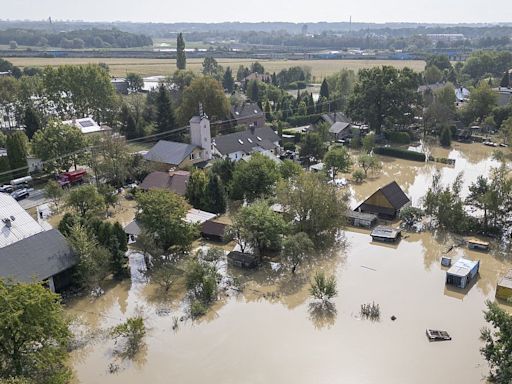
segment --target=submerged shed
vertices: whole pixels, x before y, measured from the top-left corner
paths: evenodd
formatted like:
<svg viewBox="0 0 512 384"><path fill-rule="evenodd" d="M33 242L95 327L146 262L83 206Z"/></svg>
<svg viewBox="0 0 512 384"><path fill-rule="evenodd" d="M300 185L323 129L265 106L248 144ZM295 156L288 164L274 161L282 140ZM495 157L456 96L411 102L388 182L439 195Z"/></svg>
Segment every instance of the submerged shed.
<svg viewBox="0 0 512 384"><path fill-rule="evenodd" d="M380 218L393 220L397 217L401 209L409 205L410 205L410 200L397 183L394 181L380 188L358 206L355 210L356 211L378 215Z"/></svg>
<svg viewBox="0 0 512 384"><path fill-rule="evenodd" d="M366 213L348 210L346 214L347 223L352 226L356 227L360 227L371 228L377 224L378 218L376 215L370 213Z"/></svg>
<svg viewBox="0 0 512 384"><path fill-rule="evenodd" d="M258 262L258 258L253 254L248 253L244 253L237 251L231 251L227 256L228 264L234 266L241 268L253 268L257 266Z"/></svg>
<svg viewBox="0 0 512 384"><path fill-rule="evenodd" d="M371 236L373 241L388 242L394 242L398 241L401 235L401 229L384 226L378 226L371 232Z"/></svg>
<svg viewBox="0 0 512 384"><path fill-rule="evenodd" d="M474 261L462 258L461 258L447 271L446 276L446 284L455 286L462 289L466 288L469 283L477 276L479 270L480 264L480 260Z"/></svg>
<svg viewBox="0 0 512 384"><path fill-rule="evenodd" d="M500 299L507 300L509 300L512 296L512 269L508 271L508 272L499 282L497 285L496 293L496 297Z"/></svg>

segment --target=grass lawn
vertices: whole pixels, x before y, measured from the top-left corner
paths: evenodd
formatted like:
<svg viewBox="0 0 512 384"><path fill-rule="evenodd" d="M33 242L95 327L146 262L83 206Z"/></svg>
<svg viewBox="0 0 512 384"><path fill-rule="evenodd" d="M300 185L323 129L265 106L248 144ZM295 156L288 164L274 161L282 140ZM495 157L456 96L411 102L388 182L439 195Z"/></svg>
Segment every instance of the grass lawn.
<svg viewBox="0 0 512 384"><path fill-rule="evenodd" d="M66 64L81 64L102 62L107 63L113 76L124 76L129 72L135 72L145 76L172 74L176 69L175 59L114 58L8 58L13 64L20 67L31 66L39 67L50 66L56 66ZM293 66L310 66L315 82L344 68L356 71L362 68L367 68L384 65L390 65L398 68L409 67L417 71L423 70L426 62L419 60L302 60L260 60L268 72L278 72L283 69ZM235 72L239 65L248 65L254 61L253 59L218 59L219 64L225 67L230 66ZM202 59L188 59L187 68L197 72L201 70Z"/></svg>

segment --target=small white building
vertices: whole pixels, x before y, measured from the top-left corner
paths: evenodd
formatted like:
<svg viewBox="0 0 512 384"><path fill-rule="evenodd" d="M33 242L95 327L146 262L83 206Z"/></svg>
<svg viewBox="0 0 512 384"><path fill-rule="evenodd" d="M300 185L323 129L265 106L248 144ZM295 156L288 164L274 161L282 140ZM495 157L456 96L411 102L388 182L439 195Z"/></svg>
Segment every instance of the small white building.
<svg viewBox="0 0 512 384"><path fill-rule="evenodd" d="M85 135L101 133L109 133L113 130L111 128L105 125L100 125L95 122L91 117L85 117L87 118L74 119L63 122L64 124L74 126L80 129L83 134Z"/></svg>

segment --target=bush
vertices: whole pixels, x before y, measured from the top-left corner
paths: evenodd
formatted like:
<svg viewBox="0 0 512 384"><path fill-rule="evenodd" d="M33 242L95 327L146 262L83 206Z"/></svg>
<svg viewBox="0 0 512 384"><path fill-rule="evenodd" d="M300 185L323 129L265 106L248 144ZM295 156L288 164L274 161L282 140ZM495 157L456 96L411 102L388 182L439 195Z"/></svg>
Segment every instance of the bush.
<svg viewBox="0 0 512 384"><path fill-rule="evenodd" d="M445 126L444 126L441 131L440 136L440 144L444 147L450 147L451 143L451 131L449 127Z"/></svg>
<svg viewBox="0 0 512 384"><path fill-rule="evenodd" d="M332 298L337 295L336 282L335 276L326 277L324 272L317 272L311 285L310 293L314 298L323 302L328 302Z"/></svg>
<svg viewBox="0 0 512 384"><path fill-rule="evenodd" d="M283 146L284 150L287 151L295 151L296 146L295 145L294 143L289 142L285 142Z"/></svg>
<svg viewBox="0 0 512 384"><path fill-rule="evenodd" d="M400 148L384 147L378 147L374 149L374 153L380 155L393 157L400 158L413 161L418 161L425 162L426 157L424 153L421 153Z"/></svg>
<svg viewBox="0 0 512 384"><path fill-rule="evenodd" d="M297 116L290 116L285 120L292 126L302 126L315 123L317 121L318 121L321 116L321 114L311 114L313 115Z"/></svg>
<svg viewBox="0 0 512 384"><path fill-rule="evenodd" d="M358 183L362 183L366 177L365 172L359 168L352 173L352 177L355 182Z"/></svg>
<svg viewBox="0 0 512 384"><path fill-rule="evenodd" d="M409 144L411 140L409 133L405 132L398 132L392 131L390 132L385 132L385 135L386 139L393 143L402 144Z"/></svg>
<svg viewBox="0 0 512 384"><path fill-rule="evenodd" d="M409 206L400 210L399 218L408 226L413 226L415 223L420 221L424 216L424 211L419 208Z"/></svg>
<svg viewBox="0 0 512 384"><path fill-rule="evenodd" d="M129 318L123 323L113 328L110 335L115 339L121 338L125 339L125 345L118 353L123 357L133 358L142 345L146 330L144 320L141 316L137 316Z"/></svg>
<svg viewBox="0 0 512 384"><path fill-rule="evenodd" d="M197 318L203 316L207 311L207 307L199 300L195 300L191 303L190 310L190 314L192 318Z"/></svg>

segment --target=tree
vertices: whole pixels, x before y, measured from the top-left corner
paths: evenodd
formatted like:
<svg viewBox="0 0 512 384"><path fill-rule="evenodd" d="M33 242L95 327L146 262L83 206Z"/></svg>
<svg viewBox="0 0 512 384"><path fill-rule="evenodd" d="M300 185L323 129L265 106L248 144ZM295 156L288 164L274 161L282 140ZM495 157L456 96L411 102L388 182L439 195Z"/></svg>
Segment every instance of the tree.
<svg viewBox="0 0 512 384"><path fill-rule="evenodd" d="M207 194L208 180L208 176L205 171L200 170L196 170L191 173L189 180L187 184L186 195L187 200L194 208L207 211L209 207L209 197Z"/></svg>
<svg viewBox="0 0 512 384"><path fill-rule="evenodd" d="M64 192L62 187L61 186L57 181L53 180L49 180L46 185L44 190L45 192L45 197L51 200L55 206L57 211L59 211L59 206L63 196L64 196Z"/></svg>
<svg viewBox="0 0 512 384"><path fill-rule="evenodd" d="M176 127L174 111L171 102L169 92L165 86L161 84L158 89L158 94L156 102L156 128L158 132L165 132L175 128Z"/></svg>
<svg viewBox="0 0 512 384"><path fill-rule="evenodd" d="M321 98L325 98L323 99L329 100L329 87L326 79L324 77L324 79L321 84L319 96Z"/></svg>
<svg viewBox="0 0 512 384"><path fill-rule="evenodd" d="M89 184L73 188L66 197L66 205L71 208L82 217L90 217L104 213L105 202L103 197L98 192L95 186Z"/></svg>
<svg viewBox="0 0 512 384"><path fill-rule="evenodd" d="M28 139L26 135L21 131L17 131L7 136L6 143L7 157L8 157L11 170L13 170L13 176L17 178L27 175L28 171L27 157L28 153Z"/></svg>
<svg viewBox="0 0 512 384"><path fill-rule="evenodd" d="M266 201L260 200L250 205L240 208L233 218L233 223L232 227L235 228L235 232L242 234L242 240L245 244L249 244L261 256L266 249L277 250L281 248L282 235L286 232L287 227L285 222L280 214L274 212Z"/></svg>
<svg viewBox="0 0 512 384"><path fill-rule="evenodd" d="M190 246L196 234L196 228L192 225L184 221L188 209L188 205L182 197L172 192L161 190L151 190L137 195L138 212L136 218L145 230L154 235L160 247L166 252L174 250L187 250Z"/></svg>
<svg viewBox="0 0 512 384"><path fill-rule="evenodd" d="M286 259L291 265L292 269L292 273L294 274L299 264L305 259L307 255L313 251L314 245L307 234L302 232L300 232L293 235L286 237L283 242L283 255Z"/></svg>
<svg viewBox="0 0 512 384"><path fill-rule="evenodd" d="M452 69L452 65L447 55L430 55L426 60L426 68L430 67L431 66L436 66L440 71L448 70Z"/></svg>
<svg viewBox="0 0 512 384"><path fill-rule="evenodd" d="M508 69L504 74L500 82L500 87L507 88L511 87L510 86L510 75Z"/></svg>
<svg viewBox="0 0 512 384"><path fill-rule="evenodd" d="M354 91L348 103L348 113L351 118L369 124L371 130L380 133L383 126L387 125L400 124L404 125L411 122L414 117L414 111L415 107L419 102L419 97L417 90L419 82L418 75L408 68L400 70L389 66L385 66L368 69L363 69L359 71L359 80L354 87Z"/></svg>
<svg viewBox="0 0 512 384"><path fill-rule="evenodd" d="M51 292L40 283L25 284L0 281L0 367L0 379L6 379L14 377L30 379L35 383L47 384L66 383L71 377L71 373L66 363L68 343L72 340L67 321L59 296Z"/></svg>
<svg viewBox="0 0 512 384"><path fill-rule="evenodd" d="M487 301L487 311L484 312L486 321L492 326L492 329L484 328L481 332L481 340L485 342L485 346L481 350L482 354L488 362L490 367L489 380L491 383L505 384L512 382L512 362L510 357L512 356L512 316L504 310L500 308L498 304L493 302Z"/></svg>
<svg viewBox="0 0 512 384"><path fill-rule="evenodd" d="M345 147L339 146L335 146L326 153L324 157L324 164L331 174L332 180L334 180L339 172L344 173L350 172L352 162L349 154Z"/></svg>
<svg viewBox="0 0 512 384"><path fill-rule="evenodd" d="M210 212L218 214L222 214L226 212L227 202L227 198L225 189L219 176L213 173L209 173L208 184L206 192L208 197L208 212Z"/></svg>
<svg viewBox="0 0 512 384"><path fill-rule="evenodd" d="M361 169L356 169L352 174L352 179L357 183L362 183L366 177L366 173Z"/></svg>
<svg viewBox="0 0 512 384"><path fill-rule="evenodd" d="M470 95L469 101L464 111L467 116L467 119L472 121L476 120L483 121L485 117L489 115L497 104L497 95L486 82L481 82L479 86L472 91Z"/></svg>
<svg viewBox="0 0 512 384"><path fill-rule="evenodd" d="M365 178L367 177L369 169L370 170L375 171L380 169L381 165L377 158L375 156L367 154L363 154L358 157L358 165L363 169Z"/></svg>
<svg viewBox="0 0 512 384"><path fill-rule="evenodd" d="M361 140L362 147L365 152L369 154L370 153L372 152L375 147L375 135L372 133L365 135Z"/></svg>
<svg viewBox="0 0 512 384"><path fill-rule="evenodd" d="M305 135L304 140L301 146L300 151L300 156L308 158L321 159L326 152L326 147L323 140L317 132L312 132Z"/></svg>
<svg viewBox="0 0 512 384"><path fill-rule="evenodd" d="M263 74L265 73L265 69L263 65L262 64L258 62L255 62L251 64L251 72L254 73Z"/></svg>
<svg viewBox="0 0 512 384"><path fill-rule="evenodd" d="M231 190L231 198L235 200L241 200L245 199L250 202L263 197L270 195L279 177L279 172L275 162L269 158L257 153L252 155L250 161L240 161L236 164L233 176Z"/></svg>
<svg viewBox="0 0 512 384"><path fill-rule="evenodd" d="M440 137L440 144L444 147L450 147L451 145L451 134L452 136L451 129L447 126L446 125L442 127Z"/></svg>
<svg viewBox="0 0 512 384"><path fill-rule="evenodd" d="M121 338L125 341L122 345L122 349L117 352L122 358L133 358L142 347L146 333L146 329L144 320L141 316L129 317L124 323L118 325L111 330L110 334L116 341Z"/></svg>
<svg viewBox="0 0 512 384"><path fill-rule="evenodd" d="M177 50L176 61L177 69L180 70L185 70L186 68L186 62L185 43L183 38L183 34L180 32L177 37Z"/></svg>
<svg viewBox="0 0 512 384"><path fill-rule="evenodd" d="M321 272L317 272L314 276L313 282L311 284L310 293L315 299L320 300L324 305L337 295L336 282L335 276L326 277L324 272L322 270Z"/></svg>
<svg viewBox="0 0 512 384"><path fill-rule="evenodd" d="M420 208L409 206L408 206L401 209L399 215L400 220L404 222L406 226L411 227L418 222L424 217L424 212Z"/></svg>
<svg viewBox="0 0 512 384"><path fill-rule="evenodd" d="M295 232L303 232L307 234L317 247L327 246L333 242L339 229L343 226L345 213L347 206L347 196L338 192L335 186L327 184L322 178L315 174L307 172L303 172L295 178L287 180L281 180L278 185L277 190L277 194L278 202L283 206L285 219L293 224Z"/></svg>
<svg viewBox="0 0 512 384"><path fill-rule="evenodd" d="M441 82L443 78L443 73L437 66L433 65L430 65L426 67L424 74L424 76L426 84L435 84Z"/></svg>
<svg viewBox="0 0 512 384"><path fill-rule="evenodd" d="M33 135L42 128L41 118L39 114L32 105L28 105L24 112L23 118L23 122L25 126L25 132L28 138L32 139Z"/></svg>
<svg viewBox="0 0 512 384"><path fill-rule="evenodd" d="M287 159L286 159L280 164L279 169L281 176L283 179L287 179L298 176L303 170L301 166L297 163L291 160Z"/></svg>
<svg viewBox="0 0 512 384"><path fill-rule="evenodd" d="M191 290L196 299L200 300L203 304L208 304L215 300L217 295L217 281L218 275L215 267L197 259L192 259L187 263L185 273L186 284L188 289Z"/></svg>
<svg viewBox="0 0 512 384"><path fill-rule="evenodd" d="M250 80L247 86L246 93L250 100L256 103L260 101L260 96L259 81L257 80Z"/></svg>
<svg viewBox="0 0 512 384"><path fill-rule="evenodd" d="M212 166L210 172L219 176L222 182L225 186L229 186L232 180L235 167L235 162L228 157L222 159L218 159L214 161Z"/></svg>
<svg viewBox="0 0 512 384"><path fill-rule="evenodd" d="M141 75L131 72L133 73L128 73L126 76L126 81L128 85L128 90L131 94L132 93L140 92L144 86L144 81Z"/></svg>
<svg viewBox="0 0 512 384"><path fill-rule="evenodd" d="M73 282L79 287L84 289L92 287L96 285L110 273L111 269L111 254L104 247L100 246L96 238L87 227L79 223L75 223L69 230L68 240L75 254L80 259L75 269Z"/></svg>
<svg viewBox="0 0 512 384"><path fill-rule="evenodd" d="M191 117L198 114L198 105L202 104L204 112L209 116L212 121L219 119L223 119L228 116L229 110L228 101L224 93L224 89L218 81L208 77L202 77L193 79L189 87L185 88L182 97L180 106L178 112L179 121L180 125L187 125Z"/></svg>
<svg viewBox="0 0 512 384"><path fill-rule="evenodd" d="M77 165L83 158L87 142L82 132L77 127L63 124L59 121L55 120L50 120L47 126L34 134L32 141L32 150L36 156L45 162L45 167L50 171L68 171L72 165Z"/></svg>
<svg viewBox="0 0 512 384"><path fill-rule="evenodd" d="M121 187L130 176L132 165L132 155L127 146L126 140L122 137L114 135L108 135L103 137L97 137L91 150L90 164L96 176L96 182L100 180L109 184L115 187Z"/></svg>
<svg viewBox="0 0 512 384"><path fill-rule="evenodd" d="M223 81L223 85L224 89L228 91L230 93L232 93L234 89L234 81L231 68L228 66L224 74Z"/></svg>
<svg viewBox="0 0 512 384"><path fill-rule="evenodd" d="M121 126L120 127L120 132L128 139L132 139L141 136L141 132L139 130L133 114L128 105L124 103L121 108L119 118Z"/></svg>
<svg viewBox="0 0 512 384"><path fill-rule="evenodd" d="M203 75L211 77L217 80L221 80L223 72L222 67L218 63L216 59L211 56L206 56L202 64L202 73Z"/></svg>

